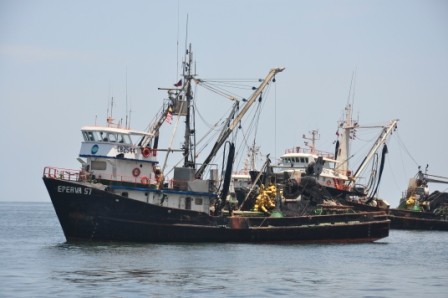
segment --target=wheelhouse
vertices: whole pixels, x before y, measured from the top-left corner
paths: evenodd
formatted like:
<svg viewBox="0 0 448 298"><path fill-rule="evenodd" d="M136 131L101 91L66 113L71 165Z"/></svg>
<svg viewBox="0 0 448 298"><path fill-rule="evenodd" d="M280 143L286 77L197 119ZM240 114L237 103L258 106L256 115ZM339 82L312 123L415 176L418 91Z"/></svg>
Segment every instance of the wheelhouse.
<svg viewBox="0 0 448 298"><path fill-rule="evenodd" d="M84 141L85 142L113 143L132 145L137 146L140 141L143 137L150 137L153 135L146 132L140 131L130 130L118 128L95 126L86 126L81 129Z"/></svg>

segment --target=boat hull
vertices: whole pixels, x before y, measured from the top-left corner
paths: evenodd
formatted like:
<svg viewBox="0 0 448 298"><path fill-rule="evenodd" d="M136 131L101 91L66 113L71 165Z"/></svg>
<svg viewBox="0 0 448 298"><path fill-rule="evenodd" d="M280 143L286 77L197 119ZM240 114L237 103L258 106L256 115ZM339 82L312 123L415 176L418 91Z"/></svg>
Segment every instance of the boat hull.
<svg viewBox="0 0 448 298"><path fill-rule="evenodd" d="M429 230L448 231L448 219L434 214L429 212L422 212L407 210L403 210L394 208L386 209L390 222L390 229L411 230ZM374 212L384 210L380 208L362 204L351 202L346 202L357 210L369 212Z"/></svg>
<svg viewBox="0 0 448 298"><path fill-rule="evenodd" d="M45 177L43 178L67 241L84 241L88 240L99 241L156 242L239 242L243 243L316 242L324 242L328 243L339 242L347 243L354 242L370 242L389 236L389 221L384 212L370 212L353 214L289 217L255 217L233 216L213 216L199 212L164 207L135 200L121 196L76 182Z"/></svg>
<svg viewBox="0 0 448 298"><path fill-rule="evenodd" d="M389 212L389 217L391 221L391 228L396 229L422 230L431 230L448 231L448 220L442 218L435 215L431 213L411 211L405 210L391 209Z"/></svg>

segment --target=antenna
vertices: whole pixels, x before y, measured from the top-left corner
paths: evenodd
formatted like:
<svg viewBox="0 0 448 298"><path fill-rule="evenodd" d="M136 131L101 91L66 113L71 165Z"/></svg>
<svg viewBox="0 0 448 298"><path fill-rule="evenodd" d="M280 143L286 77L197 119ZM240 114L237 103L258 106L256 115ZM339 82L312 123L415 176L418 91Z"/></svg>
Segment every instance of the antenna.
<svg viewBox="0 0 448 298"><path fill-rule="evenodd" d="M351 103L353 109L355 96L356 84L357 70L356 66L354 71L353 78L353 87L352 98L352 102Z"/></svg>
<svg viewBox="0 0 448 298"><path fill-rule="evenodd" d="M178 0L178 20L177 33L176 50L176 82L178 82L179 74L179 41L180 23L180 0Z"/></svg>
<svg viewBox="0 0 448 298"><path fill-rule="evenodd" d="M113 113L113 109L114 99L112 96L111 102L110 117L112 118Z"/></svg>
<svg viewBox="0 0 448 298"><path fill-rule="evenodd" d="M187 54L188 48L187 46L188 42L188 24L189 18L188 20L188 15L187 13L186 26L186 30L185 45L185 50Z"/></svg>
<svg viewBox="0 0 448 298"><path fill-rule="evenodd" d="M350 99L352 92L352 86L354 82L354 80L355 72L352 72L352 76L350 84L349 92L347 100L347 104L350 104Z"/></svg>
<svg viewBox="0 0 448 298"><path fill-rule="evenodd" d="M108 124L108 127L111 123L112 125L113 119L112 117L113 113L113 99L114 99L112 96L111 100L110 115L110 117L108 114L107 119L108 120L106 120Z"/></svg>
<svg viewBox="0 0 448 298"><path fill-rule="evenodd" d="M110 103L108 98L107 103L107 108L106 115L106 119L109 118L109 109Z"/></svg>
<svg viewBox="0 0 448 298"><path fill-rule="evenodd" d="M111 81L109 80L108 90L107 103L106 119L107 118L109 117L109 106L110 104L109 99L110 99L112 95L110 94L112 93L111 90Z"/></svg>
<svg viewBox="0 0 448 298"><path fill-rule="evenodd" d="M126 68L126 116L125 127L128 128L129 128L128 125L128 94L127 90L128 92L127 76L127 65Z"/></svg>

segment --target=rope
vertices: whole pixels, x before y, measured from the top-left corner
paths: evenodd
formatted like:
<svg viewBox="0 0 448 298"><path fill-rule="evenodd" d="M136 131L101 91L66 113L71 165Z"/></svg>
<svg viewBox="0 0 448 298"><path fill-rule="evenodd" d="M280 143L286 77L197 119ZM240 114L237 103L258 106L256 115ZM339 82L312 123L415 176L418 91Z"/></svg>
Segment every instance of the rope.
<svg viewBox="0 0 448 298"><path fill-rule="evenodd" d="M411 159L415 164L417 167L419 164L417 162L410 153L406 146L405 146L398 133L399 132L396 132L398 141L400 146L402 147Z"/></svg>

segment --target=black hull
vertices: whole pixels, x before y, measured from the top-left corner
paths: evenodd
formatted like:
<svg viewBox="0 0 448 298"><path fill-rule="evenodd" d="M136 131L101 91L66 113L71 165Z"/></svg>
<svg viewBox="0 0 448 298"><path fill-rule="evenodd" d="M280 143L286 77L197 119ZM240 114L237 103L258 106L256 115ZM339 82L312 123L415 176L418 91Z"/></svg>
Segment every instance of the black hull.
<svg viewBox="0 0 448 298"><path fill-rule="evenodd" d="M437 216L432 213L410 211L394 209L389 210L389 217L391 221L391 228L396 229L421 230L429 230L448 231L448 220L442 218Z"/></svg>
<svg viewBox="0 0 448 298"><path fill-rule="evenodd" d="M390 229L411 230L429 230L448 231L448 219L434 214L429 212L418 212L414 211L397 209L392 208L387 210L388 216L390 220ZM376 207L350 202L348 203L359 211L373 212L377 211L384 210Z"/></svg>
<svg viewBox="0 0 448 298"><path fill-rule="evenodd" d="M279 218L271 217L241 217L213 216L189 210L182 210L153 205L120 196L94 188L90 188L74 182L44 177L43 179L51 198L55 210L67 241L83 240L106 241L153 242L242 242L250 243L305 242L322 242L331 243L336 242L349 243L370 242L389 236L389 221L383 212L335 215L288 217Z"/></svg>

